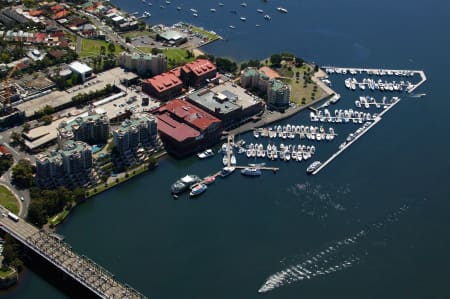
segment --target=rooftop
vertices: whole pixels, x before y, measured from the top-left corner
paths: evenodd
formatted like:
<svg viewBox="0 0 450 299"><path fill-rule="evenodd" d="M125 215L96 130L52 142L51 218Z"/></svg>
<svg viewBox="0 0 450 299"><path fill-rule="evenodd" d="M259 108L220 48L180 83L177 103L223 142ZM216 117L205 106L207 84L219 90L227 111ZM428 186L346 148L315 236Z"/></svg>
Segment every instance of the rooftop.
<svg viewBox="0 0 450 299"><path fill-rule="evenodd" d="M213 71L216 71L216 67L213 63L206 59L199 59L197 60L186 64L181 68L187 73L188 73L192 71L196 76L200 76Z"/></svg>
<svg viewBox="0 0 450 299"><path fill-rule="evenodd" d="M190 124L201 131L205 130L213 124L216 123L220 123L220 120L203 110L197 107L185 100L176 99L169 102L165 105L159 108L159 113L163 114L167 112L176 116L177 118L182 119L187 123Z"/></svg>
<svg viewBox="0 0 450 299"><path fill-rule="evenodd" d="M279 73L276 72L276 71L269 67L265 66L262 67L258 70L263 73L270 79L278 78L281 77Z"/></svg>
<svg viewBox="0 0 450 299"><path fill-rule="evenodd" d="M249 93L244 89L239 86L234 84L231 82L226 82L211 88L203 88L187 96L189 99L197 103L201 106L206 108L210 111L214 111L221 114L227 114L235 110L241 109L245 109L262 100L257 97Z"/></svg>
<svg viewBox="0 0 450 299"><path fill-rule="evenodd" d="M166 73L161 74L148 79L144 82L146 82L152 85L158 92L162 92L176 86L180 86L182 85L182 81L174 74L170 72L166 72Z"/></svg>
<svg viewBox="0 0 450 299"><path fill-rule="evenodd" d="M186 35L174 30L168 30L159 34L164 39L169 41L171 40L176 41L181 39L186 38Z"/></svg>
<svg viewBox="0 0 450 299"><path fill-rule="evenodd" d="M86 73L92 71L92 69L87 65L78 61L73 61L69 66L71 69L81 74L84 73Z"/></svg>
<svg viewBox="0 0 450 299"><path fill-rule="evenodd" d="M164 113L157 116L158 120L157 126L158 130L167 135L172 137L174 139L179 142L183 142L187 139L199 137L201 135L199 131L191 127L184 123L179 122L174 119L167 113Z"/></svg>

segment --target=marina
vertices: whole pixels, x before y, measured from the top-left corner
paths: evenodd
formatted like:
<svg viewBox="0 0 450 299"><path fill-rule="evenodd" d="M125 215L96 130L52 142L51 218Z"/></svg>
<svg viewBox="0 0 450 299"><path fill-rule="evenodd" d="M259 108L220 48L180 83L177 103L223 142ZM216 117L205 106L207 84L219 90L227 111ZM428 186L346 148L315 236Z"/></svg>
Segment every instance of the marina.
<svg viewBox="0 0 450 299"><path fill-rule="evenodd" d="M313 172L312 171L312 175L316 175L318 173L335 159L343 152L349 147L366 133L380 121L381 121L383 115L400 102L400 98L397 98L393 103L382 112L380 114L378 117L376 117L372 123L368 123L368 125L362 127L360 131L360 133L356 134L349 135L349 137L352 136L349 141L344 143L339 146L339 150L336 152L329 158L324 162Z"/></svg>
<svg viewBox="0 0 450 299"><path fill-rule="evenodd" d="M421 85L427 80L424 70L404 70L386 69L378 68L380 69L368 68L352 68L329 66L323 66L323 68L327 74L350 74L352 75L363 74L379 76L393 76L408 77L412 77L416 74L420 76L421 80L417 83L407 87L406 92L411 93Z"/></svg>
<svg viewBox="0 0 450 299"><path fill-rule="evenodd" d="M297 138L304 139L319 141L324 140L328 141L332 141L337 135L332 127L326 129L323 127L299 125L293 125L289 124L284 126L276 126L268 128L257 128L253 130L253 134L255 138L268 138L273 139L277 138L288 139L293 139Z"/></svg>

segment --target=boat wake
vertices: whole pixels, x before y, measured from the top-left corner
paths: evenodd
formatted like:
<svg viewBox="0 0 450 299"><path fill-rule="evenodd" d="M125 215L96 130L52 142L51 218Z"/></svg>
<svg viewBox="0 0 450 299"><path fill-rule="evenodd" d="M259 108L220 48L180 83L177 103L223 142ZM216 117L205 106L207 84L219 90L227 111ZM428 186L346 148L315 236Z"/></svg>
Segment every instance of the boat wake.
<svg viewBox="0 0 450 299"><path fill-rule="evenodd" d="M409 208L406 204L399 208L399 209L383 218L383 219L369 225L365 228L350 236L339 241L335 241L314 253L309 253L304 256L301 261L289 266L284 269L269 276L257 292L262 293L266 293L280 287L304 280L308 280L319 276L328 275L351 267L359 263L364 256L368 254L367 250L368 248L367 243L363 242L370 234L381 229L389 224L399 220L399 216L406 212Z"/></svg>

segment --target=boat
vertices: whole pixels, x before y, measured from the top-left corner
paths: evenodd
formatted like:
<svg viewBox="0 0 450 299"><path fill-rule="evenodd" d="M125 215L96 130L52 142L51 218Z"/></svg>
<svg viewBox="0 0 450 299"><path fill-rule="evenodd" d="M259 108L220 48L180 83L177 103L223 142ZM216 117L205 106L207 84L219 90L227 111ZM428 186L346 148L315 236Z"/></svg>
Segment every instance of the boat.
<svg viewBox="0 0 450 299"><path fill-rule="evenodd" d="M191 8L190 11L194 13L198 13L199 12L195 9Z"/></svg>
<svg viewBox="0 0 450 299"><path fill-rule="evenodd" d="M272 20L271 19L270 15L266 15L268 14L264 15L264 19L268 20Z"/></svg>
<svg viewBox="0 0 450 299"><path fill-rule="evenodd" d="M240 20L245 22L247 20L246 17L240 17Z"/></svg>
<svg viewBox="0 0 450 299"><path fill-rule="evenodd" d="M166 4L170 4L172 2L168 0L165 1Z"/></svg>
<svg viewBox="0 0 450 299"><path fill-rule="evenodd" d="M203 152L197 154L198 158L203 159L210 157L214 155L214 153L212 149L208 149Z"/></svg>
<svg viewBox="0 0 450 299"><path fill-rule="evenodd" d="M182 10L182 7L178 6L177 5L177 10Z"/></svg>
<svg viewBox="0 0 450 299"><path fill-rule="evenodd" d="M240 4L242 7L247 7L247 3L244 2Z"/></svg>
<svg viewBox="0 0 450 299"><path fill-rule="evenodd" d="M231 167L223 167L221 172L220 173L221 177L225 177L228 176L234 172L235 168L236 167L229 166Z"/></svg>
<svg viewBox="0 0 450 299"><path fill-rule="evenodd" d="M224 6L224 4L220 2L219 5L220 6Z"/></svg>
<svg viewBox="0 0 450 299"><path fill-rule="evenodd" d="M197 13L193 13L194 18L195 17L198 17L198 14Z"/></svg>
<svg viewBox="0 0 450 299"><path fill-rule="evenodd" d="M213 175L211 176L209 176L203 179L203 183L207 185L209 185L215 182L216 177Z"/></svg>
<svg viewBox="0 0 450 299"><path fill-rule="evenodd" d="M229 28L233 29L237 28L235 26L231 25L230 24Z"/></svg>
<svg viewBox="0 0 450 299"><path fill-rule="evenodd" d="M306 171L308 172L306 173L312 173L318 169L322 164L320 161L314 161L313 163L309 165Z"/></svg>
<svg viewBox="0 0 450 299"><path fill-rule="evenodd" d="M171 192L174 194L179 194L187 190L188 188L197 183L200 182L200 178L196 175L187 175L174 182L171 187Z"/></svg>
<svg viewBox="0 0 450 299"><path fill-rule="evenodd" d="M262 174L261 169L254 167L247 167L241 170L241 174L247 176L260 176Z"/></svg>
<svg viewBox="0 0 450 299"><path fill-rule="evenodd" d="M259 13L263 13L263 10L261 9L257 9L258 14Z"/></svg>
<svg viewBox="0 0 450 299"><path fill-rule="evenodd" d="M206 185L202 183L199 183L192 186L191 190L192 191L188 194L192 197L199 195L203 193L207 190L207 186Z"/></svg>
<svg viewBox="0 0 450 299"><path fill-rule="evenodd" d="M236 165L237 162L236 159L235 155L231 155L230 160L230 164L232 165ZM224 155L222 159L223 165L226 166L228 165L228 159L227 155Z"/></svg>
<svg viewBox="0 0 450 299"><path fill-rule="evenodd" d="M280 12L284 13L288 13L288 10L287 9L282 7L278 7L277 10Z"/></svg>
<svg viewBox="0 0 450 299"><path fill-rule="evenodd" d="M216 12L216 9L212 8L209 10L212 12Z"/></svg>

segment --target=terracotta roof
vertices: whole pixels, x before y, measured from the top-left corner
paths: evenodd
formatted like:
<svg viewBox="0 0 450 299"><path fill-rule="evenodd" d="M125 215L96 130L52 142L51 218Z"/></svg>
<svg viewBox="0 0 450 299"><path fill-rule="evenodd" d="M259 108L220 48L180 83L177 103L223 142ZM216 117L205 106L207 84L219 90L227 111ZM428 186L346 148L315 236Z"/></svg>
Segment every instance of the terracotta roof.
<svg viewBox="0 0 450 299"><path fill-rule="evenodd" d="M51 9L54 13L55 12L60 11L65 9L66 8L62 5L57 4L57 5L52 6Z"/></svg>
<svg viewBox="0 0 450 299"><path fill-rule="evenodd" d="M278 73L269 67L265 66L262 67L258 70L261 72L262 72L271 79L279 78L281 76Z"/></svg>
<svg viewBox="0 0 450 299"><path fill-rule="evenodd" d="M172 73L168 72L161 74L145 80L145 82L151 84L158 92L162 92L175 87L180 86L182 85L182 81L176 76Z"/></svg>
<svg viewBox="0 0 450 299"><path fill-rule="evenodd" d="M179 122L170 117L168 113L157 115L158 120L157 125L158 131L159 131L169 136L179 142L182 142L190 138L195 138L200 136L200 132L191 127L184 123Z"/></svg>
<svg viewBox="0 0 450 299"><path fill-rule="evenodd" d="M30 16L37 17L35 16L40 16L46 13L46 11L44 10L32 10L30 11L29 12Z"/></svg>
<svg viewBox="0 0 450 299"><path fill-rule="evenodd" d="M195 61L187 64L182 67L185 72L188 73L192 71L196 76L201 76L207 73L211 72L216 71L216 67L213 63L206 59L199 59Z"/></svg>
<svg viewBox="0 0 450 299"><path fill-rule="evenodd" d="M71 13L67 10L64 10L60 11L54 14L54 16L52 18L56 20L63 18L69 15Z"/></svg>
<svg viewBox="0 0 450 299"><path fill-rule="evenodd" d="M5 147L6 146L0 145L0 156L3 155L10 155L10 151Z"/></svg>
<svg viewBox="0 0 450 299"><path fill-rule="evenodd" d="M167 103L158 110L161 113L169 113L176 116L179 119L183 119L187 123L203 132L214 123L220 123L221 121L217 118L213 116L205 111L190 103L184 100L179 99L175 99Z"/></svg>

